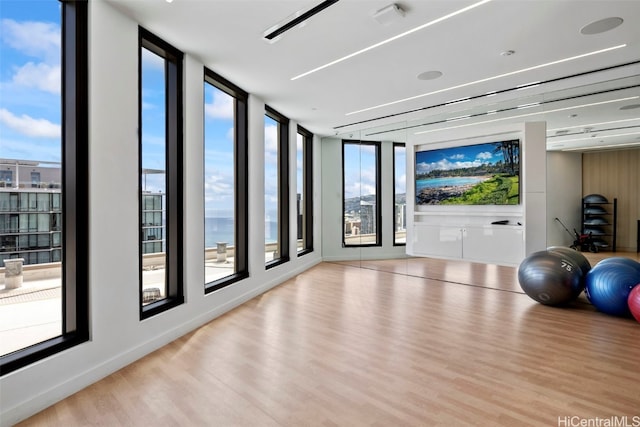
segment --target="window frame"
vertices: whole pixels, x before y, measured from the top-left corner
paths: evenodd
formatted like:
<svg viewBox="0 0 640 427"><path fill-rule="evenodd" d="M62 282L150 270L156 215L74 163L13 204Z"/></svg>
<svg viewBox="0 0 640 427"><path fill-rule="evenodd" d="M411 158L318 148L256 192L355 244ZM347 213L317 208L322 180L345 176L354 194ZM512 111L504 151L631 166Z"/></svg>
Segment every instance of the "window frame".
<svg viewBox="0 0 640 427"><path fill-rule="evenodd" d="M301 250L296 252L299 257L314 251L313 209L313 134L302 126L297 125L297 133L301 135L303 139L303 158L302 162L303 166L303 189L304 195L303 204L304 214L302 228L303 226L303 246Z"/></svg>
<svg viewBox="0 0 640 427"><path fill-rule="evenodd" d="M393 221L391 221L392 232L393 246L406 246L406 242L396 242L396 229L395 231L396 220L395 204L396 196L396 147L401 147L405 149L405 159L406 157L406 144L399 142L394 142L392 145L392 149L393 153L392 158L392 165L393 169L392 173L393 179L392 187L393 191ZM406 180L405 182L405 215L406 213Z"/></svg>
<svg viewBox="0 0 640 427"><path fill-rule="evenodd" d="M372 247L382 247L382 236L381 191L382 187L381 178L381 141L365 141L344 139L342 142L342 211L341 215L342 217L342 248L349 248ZM358 145L361 149L363 145L375 147L376 181L376 207L375 211L376 227L376 242L363 244L347 244L345 237L345 220L344 216L345 208L345 145Z"/></svg>
<svg viewBox="0 0 640 427"><path fill-rule="evenodd" d="M89 340L89 184L89 146L88 141L89 137L88 44L88 0L59 0L61 7L61 59L62 141L62 189L61 202L63 207L62 256L62 331L60 335L0 357L0 376L4 375L70 348Z"/></svg>
<svg viewBox="0 0 640 427"><path fill-rule="evenodd" d="M249 192L248 183L248 93L221 76L204 66L204 81L234 98L234 181L234 231L235 235L234 262L235 273L211 282L205 283L205 294L212 292L249 277L248 250L248 211L249 201L248 196Z"/></svg>
<svg viewBox="0 0 640 427"><path fill-rule="evenodd" d="M165 244L166 252L165 279L167 295L162 299L143 306L142 250L142 235L139 236L138 260L139 264L139 297L140 319L143 320L175 307L184 303L183 270L183 163L183 53L146 29L139 27L138 60L138 126L139 130L138 149L138 221L140 235L142 231L143 206L141 180L143 172L142 157L142 48L147 49L165 60L165 98L166 115L165 119L166 133L165 157L166 161L166 217Z"/></svg>
<svg viewBox="0 0 640 427"><path fill-rule="evenodd" d="M289 249L289 201L290 197L289 186L289 119L269 106L265 104L265 115L278 123L278 215L279 258L269 261L265 263L265 268L270 269L276 266L286 263L290 260Z"/></svg>

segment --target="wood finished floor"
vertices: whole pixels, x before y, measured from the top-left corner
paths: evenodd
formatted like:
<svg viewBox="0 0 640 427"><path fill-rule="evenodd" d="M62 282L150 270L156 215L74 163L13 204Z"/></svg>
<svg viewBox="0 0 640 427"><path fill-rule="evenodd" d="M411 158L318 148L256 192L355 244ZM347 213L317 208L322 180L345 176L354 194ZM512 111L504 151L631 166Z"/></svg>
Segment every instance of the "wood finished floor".
<svg viewBox="0 0 640 427"><path fill-rule="evenodd" d="M322 263L95 384L24 421L21 426L149 426L461 426L559 426L558 417L603 418L615 416L640 416L640 325L632 319L617 318L598 313L583 297L570 308L551 308L536 303L520 291L514 268L449 261L413 259L357 263L365 269L343 263Z"/></svg>

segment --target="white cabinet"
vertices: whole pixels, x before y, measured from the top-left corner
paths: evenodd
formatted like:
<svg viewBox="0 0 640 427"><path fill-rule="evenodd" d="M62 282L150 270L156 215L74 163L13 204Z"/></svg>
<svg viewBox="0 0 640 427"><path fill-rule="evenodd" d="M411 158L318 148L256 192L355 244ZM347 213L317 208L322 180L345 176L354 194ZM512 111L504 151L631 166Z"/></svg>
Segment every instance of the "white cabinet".
<svg viewBox="0 0 640 427"><path fill-rule="evenodd" d="M492 263L506 265L518 265L524 257L524 231L522 226L512 225L467 225L459 226L423 224L415 223L412 249L412 255L421 256L429 256Z"/></svg>
<svg viewBox="0 0 640 427"><path fill-rule="evenodd" d="M413 243L414 255L434 256L452 258L462 258L462 230L460 227L416 224L414 228Z"/></svg>

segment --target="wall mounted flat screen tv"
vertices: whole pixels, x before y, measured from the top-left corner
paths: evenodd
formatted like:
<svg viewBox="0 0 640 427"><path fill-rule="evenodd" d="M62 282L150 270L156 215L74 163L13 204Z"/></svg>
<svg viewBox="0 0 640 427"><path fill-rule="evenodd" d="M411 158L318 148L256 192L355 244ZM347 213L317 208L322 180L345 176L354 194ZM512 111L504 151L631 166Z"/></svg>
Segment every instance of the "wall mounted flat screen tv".
<svg viewBox="0 0 640 427"><path fill-rule="evenodd" d="M416 205L520 205L520 140L508 140L445 148L422 150L415 152L415 183Z"/></svg>

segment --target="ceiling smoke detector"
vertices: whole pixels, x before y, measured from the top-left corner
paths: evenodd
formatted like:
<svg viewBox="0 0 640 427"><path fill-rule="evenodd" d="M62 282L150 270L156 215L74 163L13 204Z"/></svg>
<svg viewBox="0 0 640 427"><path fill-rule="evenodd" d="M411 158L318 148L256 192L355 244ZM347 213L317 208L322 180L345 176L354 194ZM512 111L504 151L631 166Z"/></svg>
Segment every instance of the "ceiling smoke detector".
<svg viewBox="0 0 640 427"><path fill-rule="evenodd" d="M379 24L387 26L396 21L404 17L405 11L398 5L394 3L387 6L379 10L374 13L373 17Z"/></svg>

